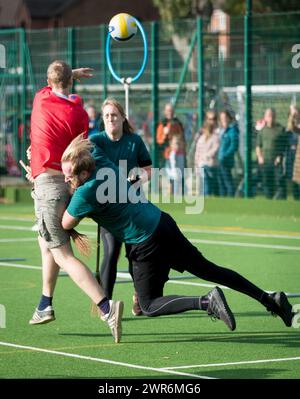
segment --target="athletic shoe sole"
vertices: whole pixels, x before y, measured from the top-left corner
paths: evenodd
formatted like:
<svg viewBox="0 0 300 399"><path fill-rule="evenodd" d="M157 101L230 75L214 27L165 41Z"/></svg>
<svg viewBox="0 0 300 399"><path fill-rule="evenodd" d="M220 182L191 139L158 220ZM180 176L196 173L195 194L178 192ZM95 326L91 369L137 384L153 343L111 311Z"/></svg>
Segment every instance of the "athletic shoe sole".
<svg viewBox="0 0 300 399"><path fill-rule="evenodd" d="M214 296L216 297L218 301L222 303L225 309L225 313L224 315L220 314L220 318L228 327L232 332L236 329L236 325L235 318L227 302L223 292L219 287L216 287L215 290Z"/></svg>
<svg viewBox="0 0 300 399"><path fill-rule="evenodd" d="M29 322L30 325L37 325L46 324L50 322L54 321L57 319L53 316L48 316L44 318L38 321L37 321L33 319L32 318Z"/></svg>

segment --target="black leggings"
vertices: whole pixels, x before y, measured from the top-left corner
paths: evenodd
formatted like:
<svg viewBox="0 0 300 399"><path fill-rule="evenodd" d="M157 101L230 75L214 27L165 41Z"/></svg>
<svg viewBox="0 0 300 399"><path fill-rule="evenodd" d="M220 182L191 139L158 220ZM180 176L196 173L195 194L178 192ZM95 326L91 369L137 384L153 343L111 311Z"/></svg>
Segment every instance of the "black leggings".
<svg viewBox="0 0 300 399"><path fill-rule="evenodd" d="M103 244L103 259L101 265L100 277L102 286L106 297L109 299L112 299L114 286L115 284L117 273L117 265L119 257L121 251L122 243L115 238L112 234L102 227L101 228L101 237ZM129 272L132 277L132 267L129 261Z"/></svg>
<svg viewBox="0 0 300 399"><path fill-rule="evenodd" d="M117 265L119 256L121 251L122 243L115 238L112 234L102 227L101 228L101 237L103 244L103 259L101 265L101 269L100 276L103 289L105 294L107 298L111 299L113 294L113 289L115 284L117 272Z"/></svg>
<svg viewBox="0 0 300 399"><path fill-rule="evenodd" d="M263 297L264 291L236 272L232 270L219 266L206 259L196 247L189 242L181 232L173 219L167 214L162 212L160 223L150 239L141 244L133 245L130 254L133 266L133 271L135 288L138 294L140 305L145 315L150 316L157 316L178 313L199 308L199 301L201 297L190 297L173 295L171 296L163 296L164 283L168 280L168 275L171 268L181 272L186 271L199 278L223 285L245 294L261 302Z"/></svg>

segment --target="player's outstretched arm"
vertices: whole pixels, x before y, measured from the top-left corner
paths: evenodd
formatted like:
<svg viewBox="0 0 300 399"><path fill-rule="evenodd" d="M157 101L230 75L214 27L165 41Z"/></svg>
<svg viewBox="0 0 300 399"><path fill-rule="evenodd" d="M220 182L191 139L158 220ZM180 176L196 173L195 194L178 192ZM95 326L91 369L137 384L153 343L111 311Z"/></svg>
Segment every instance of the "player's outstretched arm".
<svg viewBox="0 0 300 399"><path fill-rule="evenodd" d="M95 71L91 68L79 68L77 69L73 69L72 71L73 79L77 80L79 83L81 78L89 78L93 77L93 71Z"/></svg>
<svg viewBox="0 0 300 399"><path fill-rule="evenodd" d="M79 224L80 220L81 219L75 218L69 214L67 210L66 210L63 215L62 222L62 227L66 230L70 230L72 229Z"/></svg>

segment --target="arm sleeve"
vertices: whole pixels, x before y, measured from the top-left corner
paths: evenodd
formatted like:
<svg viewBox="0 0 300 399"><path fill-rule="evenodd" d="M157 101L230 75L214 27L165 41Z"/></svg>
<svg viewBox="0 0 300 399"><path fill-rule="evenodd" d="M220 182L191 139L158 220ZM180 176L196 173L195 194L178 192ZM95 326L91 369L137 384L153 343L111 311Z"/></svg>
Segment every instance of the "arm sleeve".
<svg viewBox="0 0 300 399"><path fill-rule="evenodd" d="M79 219L83 218L93 211L93 206L85 199L84 195L81 195L80 191L77 190L73 195L69 204L67 208L68 213L75 218L79 218Z"/></svg>
<svg viewBox="0 0 300 399"><path fill-rule="evenodd" d="M229 145L226 149L224 153L224 158L225 158L232 155L233 154L237 151L239 144L239 132L238 130L235 126L231 128L230 140L230 144Z"/></svg>

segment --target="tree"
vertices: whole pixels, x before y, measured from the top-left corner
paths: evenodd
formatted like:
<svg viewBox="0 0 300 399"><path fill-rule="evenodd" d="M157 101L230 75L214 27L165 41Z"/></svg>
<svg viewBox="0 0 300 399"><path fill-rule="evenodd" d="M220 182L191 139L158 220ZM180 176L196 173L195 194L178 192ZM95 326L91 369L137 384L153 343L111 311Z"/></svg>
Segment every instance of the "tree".
<svg viewBox="0 0 300 399"><path fill-rule="evenodd" d="M163 26L167 35L170 35L175 48L183 60L186 60L189 52L189 40L186 34L186 27L182 24L176 24L175 21L182 18L193 18L196 16L202 16L205 21L209 21L213 11L213 0L153 0L153 4L158 7L161 18L164 23ZM196 71L196 59L194 53L188 68L192 71Z"/></svg>

